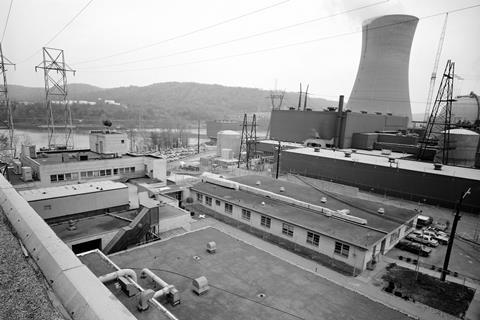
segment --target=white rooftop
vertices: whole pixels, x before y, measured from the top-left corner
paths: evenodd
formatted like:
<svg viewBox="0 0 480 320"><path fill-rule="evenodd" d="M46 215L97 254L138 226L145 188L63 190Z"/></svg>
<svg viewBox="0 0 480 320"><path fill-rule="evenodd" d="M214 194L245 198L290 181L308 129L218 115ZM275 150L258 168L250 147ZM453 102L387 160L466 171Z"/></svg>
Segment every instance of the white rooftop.
<svg viewBox="0 0 480 320"><path fill-rule="evenodd" d="M26 190L19 192L22 197L29 202L34 201L77 195L90 193L104 191L114 190L118 189L127 188L127 186L123 183L106 180L107 181L98 181L86 183L70 185L65 185L54 187Z"/></svg>
<svg viewBox="0 0 480 320"><path fill-rule="evenodd" d="M471 130L459 128L455 129L452 129L444 131L442 132L445 133L447 131L449 131L450 134L465 135L469 135L478 136L479 134Z"/></svg>
<svg viewBox="0 0 480 320"><path fill-rule="evenodd" d="M480 181L480 170L471 168L443 165L441 170L434 170L434 165L431 163L401 159L399 160L401 153L392 153L389 155L384 155L366 154L362 152L351 153L351 157L349 158L345 157L345 150L320 149L320 152L315 152L313 148L300 148L282 151L286 153L294 153L312 156L328 158L344 161L355 162L387 167L393 166L396 168L401 169L433 174L462 178ZM389 158L396 158L396 164L392 164L389 162Z"/></svg>
<svg viewBox="0 0 480 320"><path fill-rule="evenodd" d="M299 143L287 142L285 142L281 141L281 146L286 146L298 148L304 147L304 145ZM258 142L262 143L276 145L276 146L278 145L278 141L276 140L272 140L269 139L265 140L261 140Z"/></svg>

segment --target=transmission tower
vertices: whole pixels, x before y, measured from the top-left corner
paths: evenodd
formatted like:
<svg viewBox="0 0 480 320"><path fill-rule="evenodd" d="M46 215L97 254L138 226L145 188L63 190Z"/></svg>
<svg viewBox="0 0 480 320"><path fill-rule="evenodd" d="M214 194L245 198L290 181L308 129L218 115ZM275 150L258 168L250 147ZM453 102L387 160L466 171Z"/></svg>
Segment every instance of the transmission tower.
<svg viewBox="0 0 480 320"><path fill-rule="evenodd" d="M275 110L281 110L281 108L283 101L285 93L285 90L281 91L274 90L276 91L270 91L270 99L272 107L272 112ZM268 139L270 134L271 122L271 116L270 119L267 129L266 135L266 139Z"/></svg>
<svg viewBox="0 0 480 320"><path fill-rule="evenodd" d="M426 150L428 146L436 146L437 150L438 150L435 157L435 162L440 162L443 164L448 164L448 156L450 139L451 117L452 102L456 100L453 99L453 88L455 63L448 59L441 81L431 113L428 120L423 138L421 141L421 148L419 151L418 158L423 158Z"/></svg>
<svg viewBox="0 0 480 320"><path fill-rule="evenodd" d="M237 166L239 169L242 157L242 153L245 153L246 168L249 169L250 163L249 165L250 159L254 157L256 153L256 143L257 139L256 128L257 124L256 123L256 116L254 113L251 124L249 126L247 114L244 114L244 118L242 128L242 134L239 153L238 158L238 164Z"/></svg>
<svg viewBox="0 0 480 320"><path fill-rule="evenodd" d="M58 147L55 143L55 131L54 114L52 104L53 101L64 105L65 126L65 144L60 146L67 148L73 148L73 138L72 134L73 130L72 117L70 106L66 100L67 94L67 72L72 72L75 76L75 71L65 63L64 50L51 48L43 47L43 61L35 67L35 71L42 69L44 70L45 92L45 101L47 112L48 144L48 149L54 149Z"/></svg>
<svg viewBox="0 0 480 320"><path fill-rule="evenodd" d="M5 105L6 109L6 120L2 121L9 131L8 137L9 139L9 148L13 156L15 156L14 139L14 131L13 112L12 107L9 100L8 95L7 81L6 72L7 71L6 66L16 66L12 62L3 55L2 47L0 42L0 72L3 81L0 85L0 104Z"/></svg>

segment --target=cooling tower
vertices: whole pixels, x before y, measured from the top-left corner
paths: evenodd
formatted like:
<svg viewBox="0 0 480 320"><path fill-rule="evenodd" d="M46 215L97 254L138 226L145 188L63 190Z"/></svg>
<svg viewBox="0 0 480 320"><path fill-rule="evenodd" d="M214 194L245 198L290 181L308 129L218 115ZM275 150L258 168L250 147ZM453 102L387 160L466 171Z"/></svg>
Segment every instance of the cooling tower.
<svg viewBox="0 0 480 320"><path fill-rule="evenodd" d="M391 113L395 115L406 116L411 120L411 110L409 94L409 85L408 76L410 51L416 27L419 19L408 15L388 15L366 20L363 25L362 48L358 73L348 103L348 108L356 112L365 111L371 113L380 112L384 114Z"/></svg>

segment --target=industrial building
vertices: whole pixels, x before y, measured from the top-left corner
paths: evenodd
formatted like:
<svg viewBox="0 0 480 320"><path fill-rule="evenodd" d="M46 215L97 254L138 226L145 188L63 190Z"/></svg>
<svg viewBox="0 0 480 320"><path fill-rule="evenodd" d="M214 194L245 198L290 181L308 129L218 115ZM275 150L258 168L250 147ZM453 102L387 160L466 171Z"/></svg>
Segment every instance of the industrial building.
<svg viewBox="0 0 480 320"><path fill-rule="evenodd" d="M218 319L230 319L234 320L249 319L268 320L272 319L287 320L294 318L307 319L331 318L335 314L333 318L378 319L406 320L408 316L334 283L251 245L215 228L210 227L107 256L98 251L87 252L77 257L102 281L107 274L118 274L119 278L111 277L103 284L139 319L191 319L193 314L195 319L203 320ZM150 300L148 309L141 311L138 307L138 295L150 291L158 298ZM168 288L175 288L175 297L181 301L177 304L172 303ZM212 253L206 251L207 243L215 242L216 250ZM199 295L196 284L203 290ZM115 283L120 283L122 287L115 287Z"/></svg>
<svg viewBox="0 0 480 320"><path fill-rule="evenodd" d="M404 116L396 116L391 114L352 112L344 111L342 103L337 110L325 111L272 110L271 119L271 131L270 138L276 140L305 144L322 147L330 146L334 146L342 148L347 148L351 147L352 139L354 133L366 133L378 131L388 131L392 132L403 131L407 129L408 121L408 117Z"/></svg>
<svg viewBox="0 0 480 320"><path fill-rule="evenodd" d="M189 208L196 213L207 214L291 250L304 255L347 274L356 274L374 265L376 261L408 233L415 224L416 212L368 201L342 196L327 195L310 186L258 176L245 176L227 180L211 174L204 174L201 182L193 186L191 192L196 202Z"/></svg>
<svg viewBox="0 0 480 320"><path fill-rule="evenodd" d="M19 188L31 188L78 183L99 180L126 179L147 176L162 181L166 184L166 160L158 156L126 153L126 134L109 131L97 131L90 132L90 149L66 150L57 150L51 151L43 150L37 151L35 146L23 146L19 164L15 166L14 172L19 176L12 175L12 182ZM30 179L17 179L25 172L30 172Z"/></svg>
<svg viewBox="0 0 480 320"><path fill-rule="evenodd" d="M362 46L359 66L356 79L348 103L348 108L355 112L365 111L369 113L379 112L408 117L411 121L411 111L409 91L409 61L411 48L418 20L416 17L407 15L387 15L367 20L363 23Z"/></svg>
<svg viewBox="0 0 480 320"><path fill-rule="evenodd" d="M436 166L432 163L421 162L395 158L388 154L366 154L349 150L314 149L307 147L283 151L281 155L280 170L285 173L295 173L306 176L340 183L358 187L364 190L395 196L411 200L449 207L454 207L463 193L469 188L474 188L480 184L480 170L471 168L448 166ZM480 197L468 197L463 201L462 209L474 212L480 210Z"/></svg>

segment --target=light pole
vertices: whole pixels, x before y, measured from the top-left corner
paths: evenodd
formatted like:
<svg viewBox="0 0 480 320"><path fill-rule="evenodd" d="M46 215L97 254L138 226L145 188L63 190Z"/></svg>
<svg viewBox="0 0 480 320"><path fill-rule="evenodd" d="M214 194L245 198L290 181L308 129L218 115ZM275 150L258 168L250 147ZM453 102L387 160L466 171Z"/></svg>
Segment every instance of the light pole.
<svg viewBox="0 0 480 320"><path fill-rule="evenodd" d="M456 230L457 225L458 221L461 218L460 213L462 202L467 196L471 194L471 188L468 188L461 196L456 206L456 214L455 214L453 222L450 236L448 244L446 253L443 267L440 279L441 281L445 281L448 270L449 261L450 257Z"/></svg>
<svg viewBox="0 0 480 320"><path fill-rule="evenodd" d="M279 175L280 158L281 146L281 142L279 139L278 144L278 146L274 148L277 150L277 154L276 169L276 179L278 179Z"/></svg>

